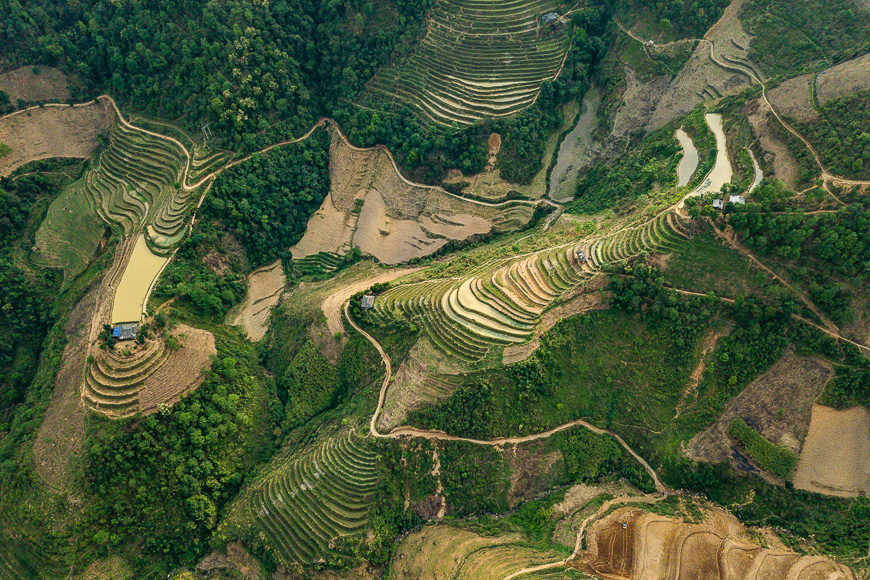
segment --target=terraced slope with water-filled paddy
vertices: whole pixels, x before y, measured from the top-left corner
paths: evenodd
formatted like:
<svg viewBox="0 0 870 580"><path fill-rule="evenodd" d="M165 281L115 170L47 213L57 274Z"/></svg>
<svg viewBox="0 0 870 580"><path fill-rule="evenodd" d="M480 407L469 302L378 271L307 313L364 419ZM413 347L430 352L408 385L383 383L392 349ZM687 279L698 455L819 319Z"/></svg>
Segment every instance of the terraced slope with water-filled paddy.
<svg viewBox="0 0 870 580"><path fill-rule="evenodd" d="M589 239L516 258L492 262L463 277L440 279L398 286L378 297L371 315L384 321L391 318L406 318L424 329L431 342L445 354L468 363L480 362L492 348L522 343L530 340L543 313L563 297L597 274L602 266L623 261L644 252L672 252L682 249L687 233L681 218L668 211L638 226L625 228L604 236ZM579 251L586 255L585 261L578 258Z"/></svg>
<svg viewBox="0 0 870 580"><path fill-rule="evenodd" d="M378 478L376 455L371 442L346 431L323 441L320 445L293 459L278 473L269 477L252 490L243 509L249 512L254 525L266 540L277 558L286 564L315 562L336 552L337 544L344 538L361 534L368 524L370 503L375 494Z"/></svg>
<svg viewBox="0 0 870 580"><path fill-rule="evenodd" d="M37 257L46 266L64 268L68 277L82 270L94 253L106 226L123 235L129 235L145 229L151 248L159 252L168 252L184 235L187 225L186 214L197 192L176 188L175 184L179 182L187 159L184 151L174 143L116 122L111 131L108 144L81 179L68 187L50 207L45 220L36 234Z"/></svg>
<svg viewBox="0 0 870 580"><path fill-rule="evenodd" d="M530 106L537 97L543 82L557 77L569 44L568 26L548 26L539 24L540 16L555 9L559 4L551 0L445 0L439 4L431 18L427 34L416 52L401 64L383 69L370 82L365 93L366 97L412 104L434 121L444 124L471 124L484 118L509 115Z"/></svg>

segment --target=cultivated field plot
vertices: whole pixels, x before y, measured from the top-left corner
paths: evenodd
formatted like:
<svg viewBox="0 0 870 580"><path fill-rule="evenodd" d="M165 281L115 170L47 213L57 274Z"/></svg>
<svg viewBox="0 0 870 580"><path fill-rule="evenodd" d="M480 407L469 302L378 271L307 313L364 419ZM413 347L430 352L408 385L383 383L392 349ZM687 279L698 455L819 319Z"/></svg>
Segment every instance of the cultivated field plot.
<svg viewBox="0 0 870 580"><path fill-rule="evenodd" d="M558 76L569 44L569 26L547 27L539 23L540 16L557 8L560 4L553 0L446 0L439 3L430 20L427 34L418 50L403 63L380 71L369 83L366 91L371 97L409 103L417 107L432 120L444 124L471 124L484 118L509 115L531 105L537 97L542 83Z"/></svg>
<svg viewBox="0 0 870 580"><path fill-rule="evenodd" d="M337 544L343 539L363 533L369 522L369 505L374 496L378 480L376 454L369 441L346 431L330 437L314 448L309 448L259 484L237 504L245 514L245 520L251 522L258 536L266 539L268 548L276 558L287 565L313 563L338 552Z"/></svg>
<svg viewBox="0 0 870 580"><path fill-rule="evenodd" d="M603 265L619 263L643 252L671 252L683 249L687 235L681 220L674 212L667 212L637 226L627 227L608 234L510 259L489 262L465 277L437 279L394 287L377 299L371 315L385 323L391 318L405 318L422 328L431 343L450 358L467 363L477 363L487 356L491 349L525 343L532 339L543 314L583 284L597 275Z"/></svg>
<svg viewBox="0 0 870 580"><path fill-rule="evenodd" d="M489 537L445 525L434 525L410 534L401 543L394 558L391 577L395 580L478 579L500 579L524 568L557 561L565 557L559 553L533 548L523 544L524 539L519 533Z"/></svg>
<svg viewBox="0 0 870 580"><path fill-rule="evenodd" d="M341 256L354 247L386 264L396 264L432 254L451 240L463 240L492 231L508 231L521 228L532 218L533 208L520 204L494 208L453 197L439 188L412 184L406 181L397 173L388 153L380 149L358 150L347 144L339 133L334 131L330 151L330 194L311 218L303 237L291 250L294 259L303 261L304 268L328 272L335 269Z"/></svg>
<svg viewBox="0 0 870 580"><path fill-rule="evenodd" d="M854 497L870 493L870 414L866 408L860 406L841 411L815 404L812 411L812 420L793 480L796 487L819 493L844 497Z"/></svg>
<svg viewBox="0 0 870 580"><path fill-rule="evenodd" d="M144 230L150 247L157 252L166 253L182 239L187 229L187 211L196 194L194 190L188 191L176 188L186 161L184 151L175 143L116 123L111 130L109 143L80 180L68 186L51 206L36 235L37 258L44 266L63 268L67 280L83 270L93 254L106 226L123 235L128 235Z"/></svg>
<svg viewBox="0 0 870 580"><path fill-rule="evenodd" d="M272 308L276 306L284 289L286 280L280 260L253 272L248 276L248 291L245 299L237 313L232 318L232 324L243 328L251 341L261 341L267 330Z"/></svg>
<svg viewBox="0 0 870 580"><path fill-rule="evenodd" d="M10 147L9 153L0 157L0 177L8 176L17 168L32 161L51 158L89 158L99 142L98 137L105 134L111 126L115 116L112 106L102 100L90 104L72 107L66 106L53 106L39 107L9 115L0 119L0 142Z"/></svg>
<svg viewBox="0 0 870 580"><path fill-rule="evenodd" d="M88 408L114 418L126 417L139 412L147 413L156 411L160 403L172 404L199 385L203 379L203 371L210 369L210 357L217 353L213 334L209 332L184 325L180 325L172 331L180 343L180 349L172 351L163 338L147 340L144 345L137 345L130 341L118 343L113 350L93 349L94 361L88 365L81 390L82 403Z"/></svg>
<svg viewBox="0 0 870 580"><path fill-rule="evenodd" d="M659 580L665 578L669 580L779 579L790 578L805 580L855 580L854 571L821 556L799 556L782 545L759 546L735 518L719 510L708 512L702 524L688 524L675 519L653 514L634 508L622 508L594 523L586 537L588 548L568 564L582 571L614 580Z"/></svg>

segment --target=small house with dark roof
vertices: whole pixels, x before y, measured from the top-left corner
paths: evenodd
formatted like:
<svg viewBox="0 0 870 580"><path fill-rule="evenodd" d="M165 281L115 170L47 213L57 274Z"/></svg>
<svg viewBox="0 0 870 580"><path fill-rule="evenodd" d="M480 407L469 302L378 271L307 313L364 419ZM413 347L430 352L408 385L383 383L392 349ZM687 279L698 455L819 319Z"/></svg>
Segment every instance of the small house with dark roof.
<svg viewBox="0 0 870 580"><path fill-rule="evenodd" d="M112 333L112 337L120 341L136 339L138 324L132 323L126 323L124 324L119 324L114 326Z"/></svg>
<svg viewBox="0 0 870 580"><path fill-rule="evenodd" d="M556 22L560 17L558 13L554 12L550 12L543 15L541 20L543 24L552 24Z"/></svg>
<svg viewBox="0 0 870 580"><path fill-rule="evenodd" d="M364 309L369 309L373 307L375 298L373 295L364 295L361 302L361 307Z"/></svg>

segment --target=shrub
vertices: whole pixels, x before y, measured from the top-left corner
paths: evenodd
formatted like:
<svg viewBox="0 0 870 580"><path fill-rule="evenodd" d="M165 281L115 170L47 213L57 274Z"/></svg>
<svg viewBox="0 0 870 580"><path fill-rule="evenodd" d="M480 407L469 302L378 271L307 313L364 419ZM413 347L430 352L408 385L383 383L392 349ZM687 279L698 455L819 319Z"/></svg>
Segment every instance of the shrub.
<svg viewBox="0 0 870 580"><path fill-rule="evenodd" d="M749 456L754 460L765 470L778 477L785 479L789 477L796 467L798 459L793 453L768 441L740 418L736 418L729 424L729 434L740 442Z"/></svg>

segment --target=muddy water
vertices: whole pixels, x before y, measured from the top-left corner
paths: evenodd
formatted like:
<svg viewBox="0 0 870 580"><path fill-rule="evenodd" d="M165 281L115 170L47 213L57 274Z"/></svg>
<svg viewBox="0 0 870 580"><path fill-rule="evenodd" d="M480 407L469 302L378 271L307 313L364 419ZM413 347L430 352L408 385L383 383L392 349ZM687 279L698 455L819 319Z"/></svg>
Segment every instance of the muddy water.
<svg viewBox="0 0 870 580"><path fill-rule="evenodd" d="M685 199L702 195L707 193L720 191L723 185L730 182L733 174L728 154L726 137L722 125L722 117L718 114L709 113L705 115L705 120L715 137L717 152L715 163L713 168L700 185L691 192L680 202L679 207L684 205Z"/></svg>
<svg viewBox="0 0 870 580"><path fill-rule="evenodd" d="M754 172L754 178L752 183L748 190L748 193L752 193L758 186L764 177L761 169L751 149L748 150L753 164Z"/></svg>
<svg viewBox="0 0 870 580"><path fill-rule="evenodd" d="M676 131L675 136L681 145L683 152L683 156L677 168L678 180L678 187L685 186L690 180L698 165L698 151L690 137L681 128Z"/></svg>
<svg viewBox="0 0 870 580"><path fill-rule="evenodd" d="M111 319L113 324L124 322L138 322L141 318L151 285L169 258L154 255L148 248L145 241L144 235L140 234L115 294Z"/></svg>
<svg viewBox="0 0 870 580"><path fill-rule="evenodd" d="M584 164L589 162L592 143L592 136L597 118L597 110L600 103L600 95L596 89L591 89L583 101L581 115L576 125L561 143L550 178L548 195L551 199L564 202L573 198L575 191L577 177L580 169Z"/></svg>

